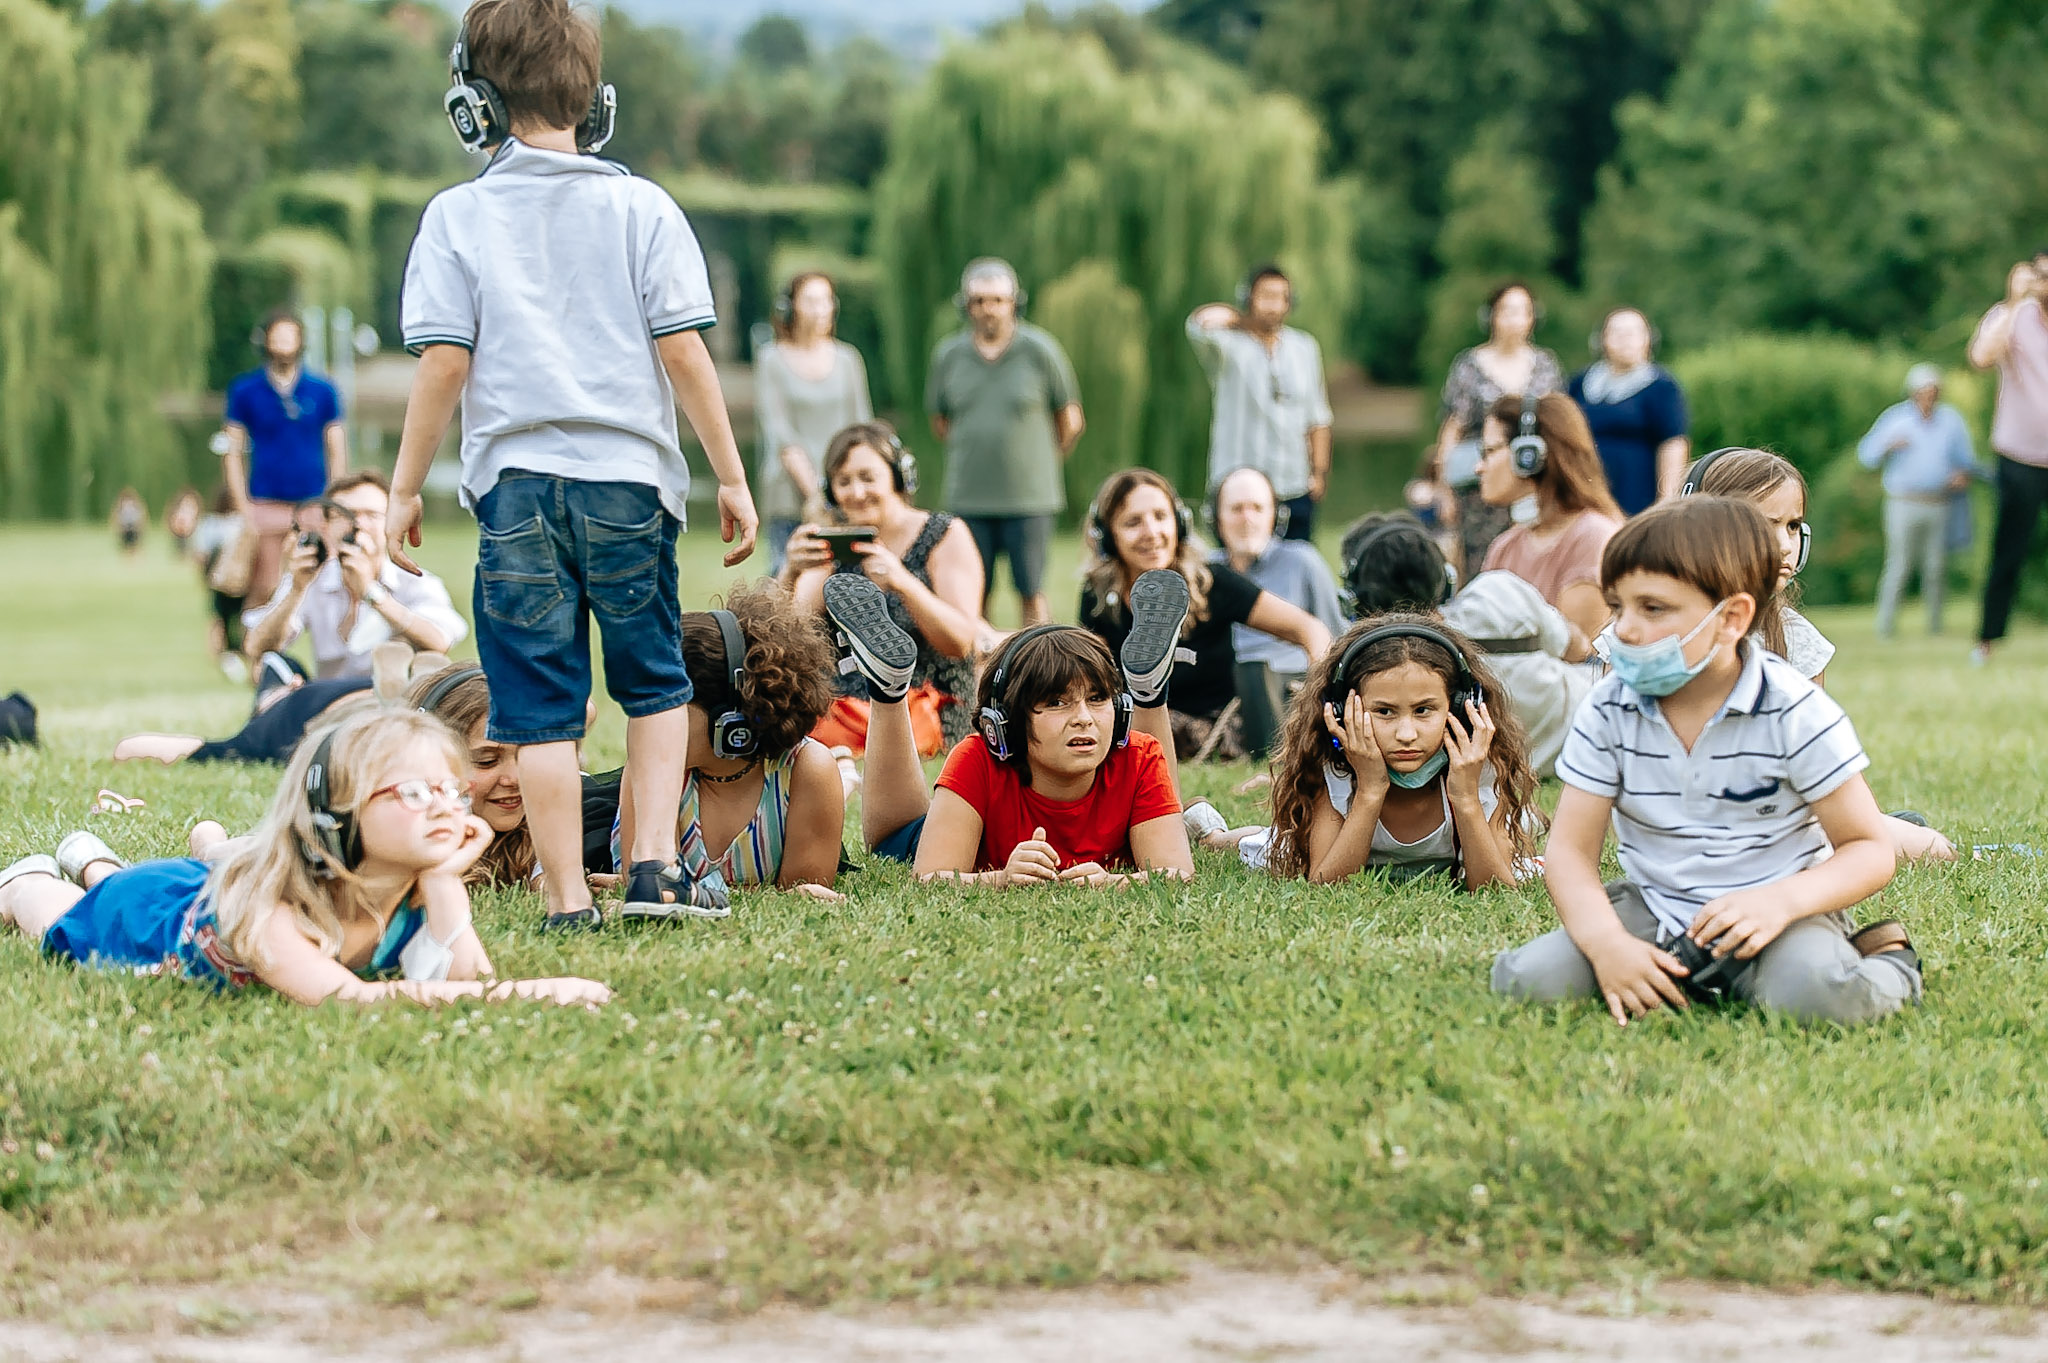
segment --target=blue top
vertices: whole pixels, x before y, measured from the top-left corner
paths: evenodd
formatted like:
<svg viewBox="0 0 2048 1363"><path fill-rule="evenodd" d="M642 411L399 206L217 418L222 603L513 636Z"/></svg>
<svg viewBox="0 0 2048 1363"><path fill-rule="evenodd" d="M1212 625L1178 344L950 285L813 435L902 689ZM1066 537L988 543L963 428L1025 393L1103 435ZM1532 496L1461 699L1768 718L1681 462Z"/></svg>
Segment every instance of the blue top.
<svg viewBox="0 0 2048 1363"><path fill-rule="evenodd" d="M195 858L148 861L109 875L85 895L46 932L44 949L90 966L177 975L224 989L244 987L257 977L247 964L230 954L219 936L214 897L206 891L212 867ZM397 973L400 955L424 923L424 912L407 900L393 913L369 963L354 972L366 979Z"/></svg>
<svg viewBox="0 0 2048 1363"><path fill-rule="evenodd" d="M324 437L326 428L342 418L339 395L331 383L301 368L290 395L280 394L262 367L234 378L226 391L225 420L247 430L249 438L248 493L253 499L296 503L322 496L327 483Z"/></svg>
<svg viewBox="0 0 2048 1363"><path fill-rule="evenodd" d="M1337 586L1329 566L1311 543L1275 538L1264 552L1242 571L1258 588L1317 617L1334 636L1346 628ZM1230 626L1235 660L1262 663L1277 672L1306 672L1310 662L1301 647L1240 623ZM1210 553L1210 564L1230 566L1228 550L1216 549Z"/></svg>
<svg viewBox="0 0 2048 1363"><path fill-rule="evenodd" d="M1961 414L1951 404L1938 403L1931 418L1923 417L1916 403L1908 398L1883 411L1858 446L1858 458L1866 468L1883 468L1882 485L1888 496L1948 496L1950 477L1959 472L1973 475L1979 472L1971 438ZM1893 451L1890 446L1903 439L1904 447Z"/></svg>
<svg viewBox="0 0 2048 1363"><path fill-rule="evenodd" d="M1611 402L1588 401L1585 371L1573 376L1568 385L1569 395L1581 406L1590 427L1614 497L1625 515L1635 515L1652 505L1658 497L1656 451L1665 440L1688 434L1688 415L1683 394L1669 374L1658 367L1654 378L1635 392Z"/></svg>

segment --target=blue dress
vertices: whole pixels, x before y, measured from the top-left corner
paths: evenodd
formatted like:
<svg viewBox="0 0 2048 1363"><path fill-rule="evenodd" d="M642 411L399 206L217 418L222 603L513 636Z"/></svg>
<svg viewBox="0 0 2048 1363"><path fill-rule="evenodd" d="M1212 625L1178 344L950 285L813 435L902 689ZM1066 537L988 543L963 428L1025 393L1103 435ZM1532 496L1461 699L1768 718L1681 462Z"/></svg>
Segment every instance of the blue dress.
<svg viewBox="0 0 2048 1363"><path fill-rule="evenodd" d="M213 897L205 892L212 867L194 858L148 861L105 877L45 933L44 950L92 967L181 976L222 989L239 988L256 980L253 970L230 954L220 939ZM407 901L395 911L369 963L356 972L366 979L398 973L400 954L424 922L424 913Z"/></svg>

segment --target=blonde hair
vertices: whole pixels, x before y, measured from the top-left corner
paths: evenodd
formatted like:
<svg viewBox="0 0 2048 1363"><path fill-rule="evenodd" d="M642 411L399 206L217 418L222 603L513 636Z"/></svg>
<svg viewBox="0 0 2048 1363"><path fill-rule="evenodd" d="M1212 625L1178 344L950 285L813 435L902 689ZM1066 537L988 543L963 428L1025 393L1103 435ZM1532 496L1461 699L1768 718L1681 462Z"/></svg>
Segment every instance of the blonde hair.
<svg viewBox="0 0 2048 1363"><path fill-rule="evenodd" d="M1113 522L1126 500L1141 487L1151 487L1163 493L1176 514L1177 546L1172 568L1187 581L1190 598L1186 624L1208 619L1207 598L1213 579L1201 546L1191 534L1179 532L1178 527L1186 523L1185 506L1172 484L1160 474L1147 468L1132 468L1114 474L1100 487L1088 516L1090 557L1084 566L1085 579L1097 602L1114 617L1121 616L1125 566L1117 550Z"/></svg>
<svg viewBox="0 0 2048 1363"><path fill-rule="evenodd" d="M289 762L272 803L246 844L215 869L209 889L215 901L219 935L230 954L247 964L264 964L263 931L271 913L281 908L294 914L297 928L328 956L339 957L345 923L373 917L374 909L355 874L321 846L307 792L308 773L323 743L332 740L326 765L327 804L331 813L357 815L374 782L407 747L423 738L439 744L458 776L469 772L466 746L439 718L413 710L362 709L307 733Z"/></svg>
<svg viewBox="0 0 2048 1363"><path fill-rule="evenodd" d="M1738 447L1712 453L1704 470L1696 472L1698 495L1730 497L1757 505L1788 482L1796 485L1800 491L1802 521L1809 498L1808 483L1798 468L1782 455L1758 448ZM1758 600L1755 630L1768 650L1783 656L1786 651L1785 611L1796 607L1799 585L1796 576Z"/></svg>

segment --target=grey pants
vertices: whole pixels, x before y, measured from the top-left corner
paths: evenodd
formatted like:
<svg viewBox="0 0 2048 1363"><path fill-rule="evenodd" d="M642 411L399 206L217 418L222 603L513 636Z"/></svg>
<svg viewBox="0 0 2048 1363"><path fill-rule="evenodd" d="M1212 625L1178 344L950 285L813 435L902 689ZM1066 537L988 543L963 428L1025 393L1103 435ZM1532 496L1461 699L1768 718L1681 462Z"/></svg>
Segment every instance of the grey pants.
<svg viewBox="0 0 2048 1363"><path fill-rule="evenodd" d="M1922 984L1919 972L1894 955L1864 959L1849 942L1845 915L1835 914L1798 920L1761 951L1733 986L1737 996L1804 1021L1852 1025L1878 1020L1921 998ZM1494 992L1541 1003L1600 994L1592 965L1562 928L1496 955L1490 982ZM1637 886L1619 879L1606 885L1608 897L1625 929L1640 940L1656 943L1661 930Z"/></svg>
<svg viewBox="0 0 2048 1363"><path fill-rule="evenodd" d="M1882 638L1894 634L1897 611L1911 573L1917 565L1920 575L1922 596L1927 606L1930 634L1939 633L1947 564L1947 539L1950 508L1948 501L1921 501L1889 496L1884 505L1885 559L1878 591L1877 631Z"/></svg>

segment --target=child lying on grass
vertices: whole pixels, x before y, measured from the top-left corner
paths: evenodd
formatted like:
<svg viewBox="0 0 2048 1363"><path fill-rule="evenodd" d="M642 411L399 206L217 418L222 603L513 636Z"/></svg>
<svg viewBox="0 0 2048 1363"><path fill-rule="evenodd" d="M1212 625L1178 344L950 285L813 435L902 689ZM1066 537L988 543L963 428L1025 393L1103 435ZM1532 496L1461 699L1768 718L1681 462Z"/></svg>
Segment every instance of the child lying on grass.
<svg viewBox="0 0 2048 1363"><path fill-rule="evenodd" d="M915 657L914 643L888 616L878 588L864 577L837 573L824 584L826 611L845 640L850 662L867 679L872 702L863 806L863 839L880 856L913 863L919 878L1010 887L1067 883L1102 885L1192 876L1192 859L1164 751L1156 738L1131 729L1131 704L1117 660L1099 637L1077 627L1037 626L1013 635L995 654L977 686L978 733L955 745L931 795L927 794L904 702Z"/></svg>
<svg viewBox="0 0 2048 1363"><path fill-rule="evenodd" d="M1205 838L1205 846L1234 839L1245 864L1320 883L1336 882L1365 869L1383 868L1399 880L1433 871L1457 873L1468 889L1514 882L1516 862L1531 853L1529 828L1541 822L1535 811L1536 781L1508 697L1470 642L1426 616L1391 614L1361 620L1336 641L1290 705L1273 779L1274 826Z"/></svg>
<svg viewBox="0 0 2048 1363"><path fill-rule="evenodd" d="M1861 774L1868 763L1847 717L1825 692L1749 636L1758 610L1778 589L1780 555L1766 519L1746 500L1696 495L1660 505L1628 522L1605 547L1600 578L1615 616L1610 672L1579 709L1556 769L1564 785L1546 854L1546 883L1563 927L1497 957L1491 977L1494 991L1537 1001L1602 996L1618 1023L1695 1000L1746 999L1804 1020L1861 1023L1890 1014L1922 994L1918 959L1897 922L1880 922L1852 935L1846 911L1888 885L1897 864L1888 829ZM1602 886L1598 863L1611 820L1625 878Z"/></svg>
<svg viewBox="0 0 2048 1363"><path fill-rule="evenodd" d="M468 811L468 771L462 748L441 720L414 710L357 713L311 735L294 756L267 816L249 840L216 868L196 859L162 860L127 868L92 834L71 834L55 856L32 856L0 871L0 916L51 952L82 964L178 975L226 988L260 982L299 1003L375 1002L394 997L429 1004L464 998L525 998L595 1006L610 998L604 984L573 978L489 982L493 968L473 929L464 877L492 841L489 826Z"/></svg>

